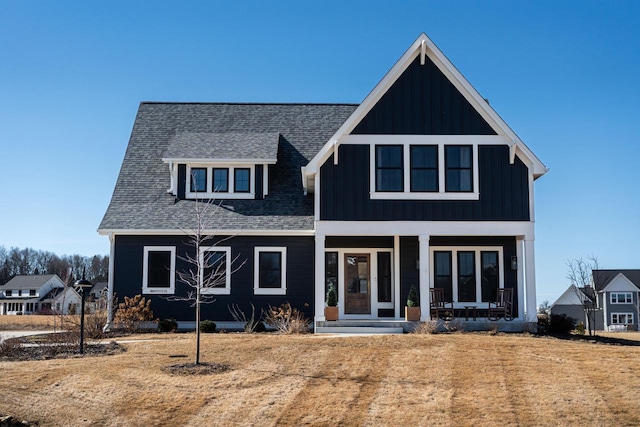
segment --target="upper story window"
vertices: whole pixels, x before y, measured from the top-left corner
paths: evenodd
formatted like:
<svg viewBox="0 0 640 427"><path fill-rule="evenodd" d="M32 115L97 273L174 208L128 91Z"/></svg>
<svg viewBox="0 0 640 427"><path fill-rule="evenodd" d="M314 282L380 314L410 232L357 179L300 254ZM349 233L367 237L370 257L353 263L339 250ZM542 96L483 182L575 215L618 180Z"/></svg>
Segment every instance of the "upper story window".
<svg viewBox="0 0 640 427"><path fill-rule="evenodd" d="M6 296L8 297L12 296L12 290L6 290L5 293Z"/></svg>
<svg viewBox="0 0 640 427"><path fill-rule="evenodd" d="M628 292L612 292L610 295L610 300L612 304L629 304L633 302L632 295L632 293Z"/></svg>
<svg viewBox="0 0 640 427"><path fill-rule="evenodd" d="M403 145L378 145L376 148L376 154L375 158L376 166L376 191L383 191L398 192L403 191Z"/></svg>
<svg viewBox="0 0 640 427"><path fill-rule="evenodd" d="M438 145L410 145L410 152L411 171L410 178L410 188L412 192L431 192L438 191Z"/></svg>
<svg viewBox="0 0 640 427"><path fill-rule="evenodd" d="M251 199L255 197L255 166L237 165L222 165L210 166L195 164L187 166L187 177L190 177L191 183L187 187L186 198L209 198L213 199L217 198L230 199Z"/></svg>
<svg viewBox="0 0 640 427"><path fill-rule="evenodd" d="M436 136L396 135L392 136L382 135L361 135L348 139L358 143L371 143L371 180L370 195L372 199L441 200L479 200L478 143L468 136ZM378 144L377 141L393 141L398 140L397 144Z"/></svg>
<svg viewBox="0 0 640 427"><path fill-rule="evenodd" d="M36 291L35 289L31 289L30 291L29 289L29 296L36 296Z"/></svg>
<svg viewBox="0 0 640 427"><path fill-rule="evenodd" d="M473 191L473 179L472 175L473 169L473 158L471 146L445 146L445 159L446 175L445 179L447 192L468 192Z"/></svg>

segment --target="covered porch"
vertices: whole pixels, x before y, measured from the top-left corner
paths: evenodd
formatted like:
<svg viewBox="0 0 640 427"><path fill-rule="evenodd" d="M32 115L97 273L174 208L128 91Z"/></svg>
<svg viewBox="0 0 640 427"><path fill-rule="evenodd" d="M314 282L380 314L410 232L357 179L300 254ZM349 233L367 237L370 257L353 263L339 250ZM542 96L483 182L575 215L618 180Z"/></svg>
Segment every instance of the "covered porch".
<svg viewBox="0 0 640 427"><path fill-rule="evenodd" d="M415 324L405 321L405 305L411 288L415 287L418 293L421 321L426 322L439 316L432 315L430 290L437 288L443 289L446 299L450 304L450 321L455 321L465 330L482 330L495 329L497 323L500 330L523 330L530 323L537 323L535 293L534 248L531 223L479 223L427 224L437 226L438 230L419 230L426 224L387 222L382 223L318 222L315 239L315 329L320 332L324 328L384 325L390 323L406 332L414 328ZM513 298L510 318L497 318L489 312L490 305L499 289L511 289ZM326 291L331 285L335 286L338 297L338 322L326 321L324 313Z"/></svg>

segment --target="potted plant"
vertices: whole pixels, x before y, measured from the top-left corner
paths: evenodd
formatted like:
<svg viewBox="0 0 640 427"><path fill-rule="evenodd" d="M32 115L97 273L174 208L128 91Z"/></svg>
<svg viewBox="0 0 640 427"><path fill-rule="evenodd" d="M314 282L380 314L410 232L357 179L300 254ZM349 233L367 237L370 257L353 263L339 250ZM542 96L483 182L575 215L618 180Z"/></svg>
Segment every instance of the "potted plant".
<svg viewBox="0 0 640 427"><path fill-rule="evenodd" d="M420 311L419 300L417 291L416 286L412 285L409 292L405 309L405 317L406 321L420 321Z"/></svg>
<svg viewBox="0 0 640 427"><path fill-rule="evenodd" d="M330 321L337 321L338 319L337 294L335 286L331 284L326 295L326 305L324 310L325 312L325 320Z"/></svg>

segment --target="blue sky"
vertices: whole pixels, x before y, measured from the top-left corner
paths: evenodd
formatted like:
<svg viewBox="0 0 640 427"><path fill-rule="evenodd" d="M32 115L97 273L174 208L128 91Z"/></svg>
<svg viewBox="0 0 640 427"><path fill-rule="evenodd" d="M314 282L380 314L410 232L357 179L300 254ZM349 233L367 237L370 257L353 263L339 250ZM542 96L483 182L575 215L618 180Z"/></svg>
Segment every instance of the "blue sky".
<svg viewBox="0 0 640 427"><path fill-rule="evenodd" d="M95 232L110 199L140 101L319 102L360 103L420 33L424 31L552 171L536 182L536 258L539 301L553 301L566 287L566 260L590 254L597 255L603 268L640 268L640 166L640 111L637 102L640 97L640 1L390 1L168 2L159 1L59 2L0 0L0 149L4 181L0 188L0 246L41 249L61 254L108 254L108 240Z"/></svg>

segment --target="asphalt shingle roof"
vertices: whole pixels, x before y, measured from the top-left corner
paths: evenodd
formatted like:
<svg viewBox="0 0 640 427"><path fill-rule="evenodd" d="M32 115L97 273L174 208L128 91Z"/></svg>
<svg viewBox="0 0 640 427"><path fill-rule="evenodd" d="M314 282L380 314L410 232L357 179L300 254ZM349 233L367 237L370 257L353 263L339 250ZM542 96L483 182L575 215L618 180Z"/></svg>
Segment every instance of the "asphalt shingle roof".
<svg viewBox="0 0 640 427"><path fill-rule="evenodd" d="M270 152L273 148L268 139L266 148L259 145L265 142L262 136L278 135L277 163L269 168L269 195L263 200L224 200L221 207L204 227L211 229L238 230L313 230L313 196L303 194L300 167L305 166L357 107L352 104L240 104L218 103L153 103L145 102L140 104L128 146L110 204L100 225L99 230L179 230L194 225L194 200L177 200L167 191L170 186L169 168L162 160L168 153L177 154L176 147L187 144L185 135L227 135L229 142L239 134L262 135L243 146ZM207 151L217 144L203 148Z"/></svg>
<svg viewBox="0 0 640 427"><path fill-rule="evenodd" d="M248 159L275 160L277 156L279 138L280 134L276 132L254 133L217 133L195 132L182 132L170 138L164 157L174 159Z"/></svg>
<svg viewBox="0 0 640 427"><path fill-rule="evenodd" d="M3 285L4 289L14 290L23 289L38 289L47 282L57 275L54 274L47 275L19 275L14 277L10 281Z"/></svg>
<svg viewBox="0 0 640 427"><path fill-rule="evenodd" d="M592 271L595 287L597 291L602 291L617 275L621 273L630 281L637 287L640 288L640 269L622 269L618 270L594 270Z"/></svg>

